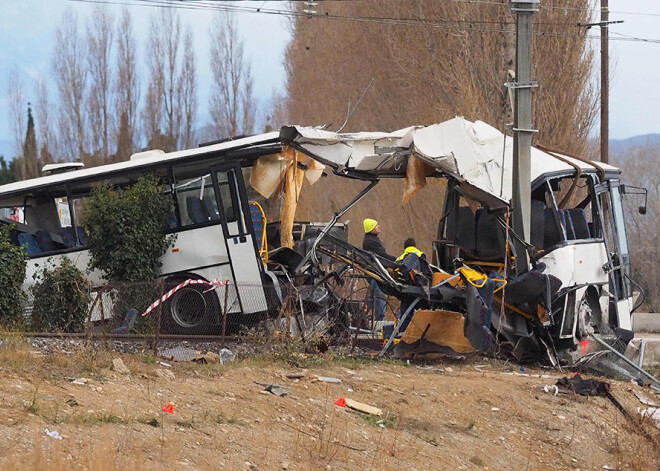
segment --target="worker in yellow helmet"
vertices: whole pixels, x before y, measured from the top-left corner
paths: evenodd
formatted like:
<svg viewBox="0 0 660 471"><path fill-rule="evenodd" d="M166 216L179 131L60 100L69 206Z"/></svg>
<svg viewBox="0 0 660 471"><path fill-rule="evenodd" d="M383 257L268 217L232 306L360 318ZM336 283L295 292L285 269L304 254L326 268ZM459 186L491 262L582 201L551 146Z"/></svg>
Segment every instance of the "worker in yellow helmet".
<svg viewBox="0 0 660 471"><path fill-rule="evenodd" d="M379 237L381 230L380 226L376 220L368 218L363 220L364 231L365 233L362 246L363 249L391 261L395 260L394 256L388 254L383 243ZM384 319L386 308L386 297L376 281L371 279L370 284L370 291L368 299L368 307L370 311L373 307L374 319L380 321Z"/></svg>
<svg viewBox="0 0 660 471"><path fill-rule="evenodd" d="M397 269L404 281L409 284L419 285L424 283L424 276L419 275L430 275L431 273L425 254L416 247L416 241L412 238L407 238L404 243L404 252L395 260L403 266ZM406 296L401 298L399 318L400 320L415 299L412 297ZM413 312L410 312L402 323L399 329L401 333L405 331L413 316Z"/></svg>

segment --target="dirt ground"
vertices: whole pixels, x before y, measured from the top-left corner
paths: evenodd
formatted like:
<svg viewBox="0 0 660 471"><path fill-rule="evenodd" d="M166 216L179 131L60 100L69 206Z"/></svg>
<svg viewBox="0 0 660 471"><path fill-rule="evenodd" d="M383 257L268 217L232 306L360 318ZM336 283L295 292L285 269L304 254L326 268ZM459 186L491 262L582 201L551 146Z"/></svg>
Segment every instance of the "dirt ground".
<svg viewBox="0 0 660 471"><path fill-rule="evenodd" d="M237 361L228 366L217 364L174 363L168 369L151 356L121 354L105 351L52 352L45 355L20 342L4 340L0 350L0 470L63 469L125 470L144 469L385 470L394 469L417 470L458 469L464 470L615 469L653 470L659 469L659 432L650 422L631 423L605 398L546 393L536 387L554 383L563 374L555 370L527 370L523 374L517 365L476 356L463 363L438 363L428 366L320 355L307 355L289 351ZM612 381L612 392L634 417L641 404L631 391L643 389L631 383ZM382 408L384 417L371 416L333 405L340 396ZM267 392L254 381L281 384L289 393L281 398ZM114 358L122 358L131 374L121 374L110 367ZM319 375L342 379L339 385L316 380ZM174 415L160 412L168 402L174 404ZM59 432L62 441L46 435L45 429ZM304 373L303 379L288 379L290 373ZM650 440L639 432L640 427L652 435Z"/></svg>

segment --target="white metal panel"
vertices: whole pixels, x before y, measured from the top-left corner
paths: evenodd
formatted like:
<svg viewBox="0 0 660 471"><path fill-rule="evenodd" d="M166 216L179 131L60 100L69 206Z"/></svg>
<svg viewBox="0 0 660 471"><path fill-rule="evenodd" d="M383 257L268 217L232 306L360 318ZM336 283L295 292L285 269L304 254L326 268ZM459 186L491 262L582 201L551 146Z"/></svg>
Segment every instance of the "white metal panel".
<svg viewBox="0 0 660 471"><path fill-rule="evenodd" d="M99 286L105 283L101 273L98 269L87 273L90 257L89 250L81 250L72 252L60 254L47 254L43 256L29 259L26 266L26 275L24 285L27 286L34 284L34 275L46 265L46 261L50 259L55 266L59 265L64 257L69 258L77 268L84 272L87 279L95 286Z"/></svg>
<svg viewBox="0 0 660 471"><path fill-rule="evenodd" d="M632 298L628 298L617 302L617 311L618 325L621 329L632 330L631 310L631 306Z"/></svg>
<svg viewBox="0 0 660 471"><path fill-rule="evenodd" d="M544 273L553 275L559 278L562 282L562 288L583 284L603 284L608 282L608 276L602 267L607 261L607 256L603 242L571 244L556 249L544 256L539 260L545 263L547 267Z"/></svg>
<svg viewBox="0 0 660 471"><path fill-rule="evenodd" d="M284 127L282 133L288 137L295 130L294 141L301 147L332 165L336 169L349 168L374 173L385 172L404 178L406 174L406 165L400 165L380 167L381 162L388 156L401 155L416 155L437 167L505 201L511 200L512 156L513 141L495 128L483 122L471 122L459 117L426 127L412 127L389 133L362 133L340 134L303 127ZM573 166L533 147L531 158L531 183L542 175L555 172L574 172ZM594 165L566 157L571 162L583 170L595 170ZM615 167L599 163L607 171L618 171Z"/></svg>
<svg viewBox="0 0 660 471"><path fill-rule="evenodd" d="M259 266L260 261L256 254L253 240L250 234L242 237L237 236L228 238L227 242L235 277L235 284L238 289L244 314L248 314L267 310L267 304L263 288ZM228 223L228 230L230 234L234 234L238 233L238 222Z"/></svg>

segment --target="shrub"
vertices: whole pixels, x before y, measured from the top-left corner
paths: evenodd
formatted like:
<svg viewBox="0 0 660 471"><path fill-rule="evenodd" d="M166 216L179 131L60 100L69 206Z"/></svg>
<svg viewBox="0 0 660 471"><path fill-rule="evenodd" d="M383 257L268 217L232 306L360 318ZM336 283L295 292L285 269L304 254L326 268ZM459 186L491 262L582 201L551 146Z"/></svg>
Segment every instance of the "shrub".
<svg viewBox="0 0 660 471"><path fill-rule="evenodd" d="M34 275L36 283L32 288L34 299L32 315L32 328L38 331L56 332L83 332L89 305L91 301L90 286L82 271L77 268L69 258L63 257L57 267L50 258L41 270Z"/></svg>
<svg viewBox="0 0 660 471"><path fill-rule="evenodd" d="M115 307L115 314L122 317L130 307L141 310L146 308L157 296L156 283L152 283L159 277L162 265L160 259L173 241L173 237L165 235L163 231L168 212L172 207L171 197L163 193L161 185L156 178L149 176L140 178L136 184L126 189L114 188L108 183L101 184L93 190L84 208L83 220L88 236L88 244L90 251L90 269L98 269L102 271L106 280L117 287Z"/></svg>
<svg viewBox="0 0 660 471"><path fill-rule="evenodd" d="M26 297L22 287L24 282L26 272L27 254L23 248L10 243L10 226L2 225L0 228L0 323L5 327L12 327L23 323L23 309Z"/></svg>

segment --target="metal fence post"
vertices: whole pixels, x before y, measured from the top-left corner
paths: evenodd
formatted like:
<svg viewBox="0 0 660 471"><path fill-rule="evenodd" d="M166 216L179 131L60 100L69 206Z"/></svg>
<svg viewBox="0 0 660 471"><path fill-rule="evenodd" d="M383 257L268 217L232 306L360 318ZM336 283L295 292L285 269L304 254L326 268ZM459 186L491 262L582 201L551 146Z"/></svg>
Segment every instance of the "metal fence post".
<svg viewBox="0 0 660 471"><path fill-rule="evenodd" d="M162 307L163 303L161 301L157 308L157 320L155 333L153 345L154 356L158 356L158 349L160 333L161 328L162 312ZM161 300L164 293L164 283L165 285L164 279L160 279L158 286L158 299Z"/></svg>
<svg viewBox="0 0 660 471"><path fill-rule="evenodd" d="M229 283L225 283L224 296L223 316L222 323L222 348L226 347L225 346L226 326L228 310L228 297Z"/></svg>

